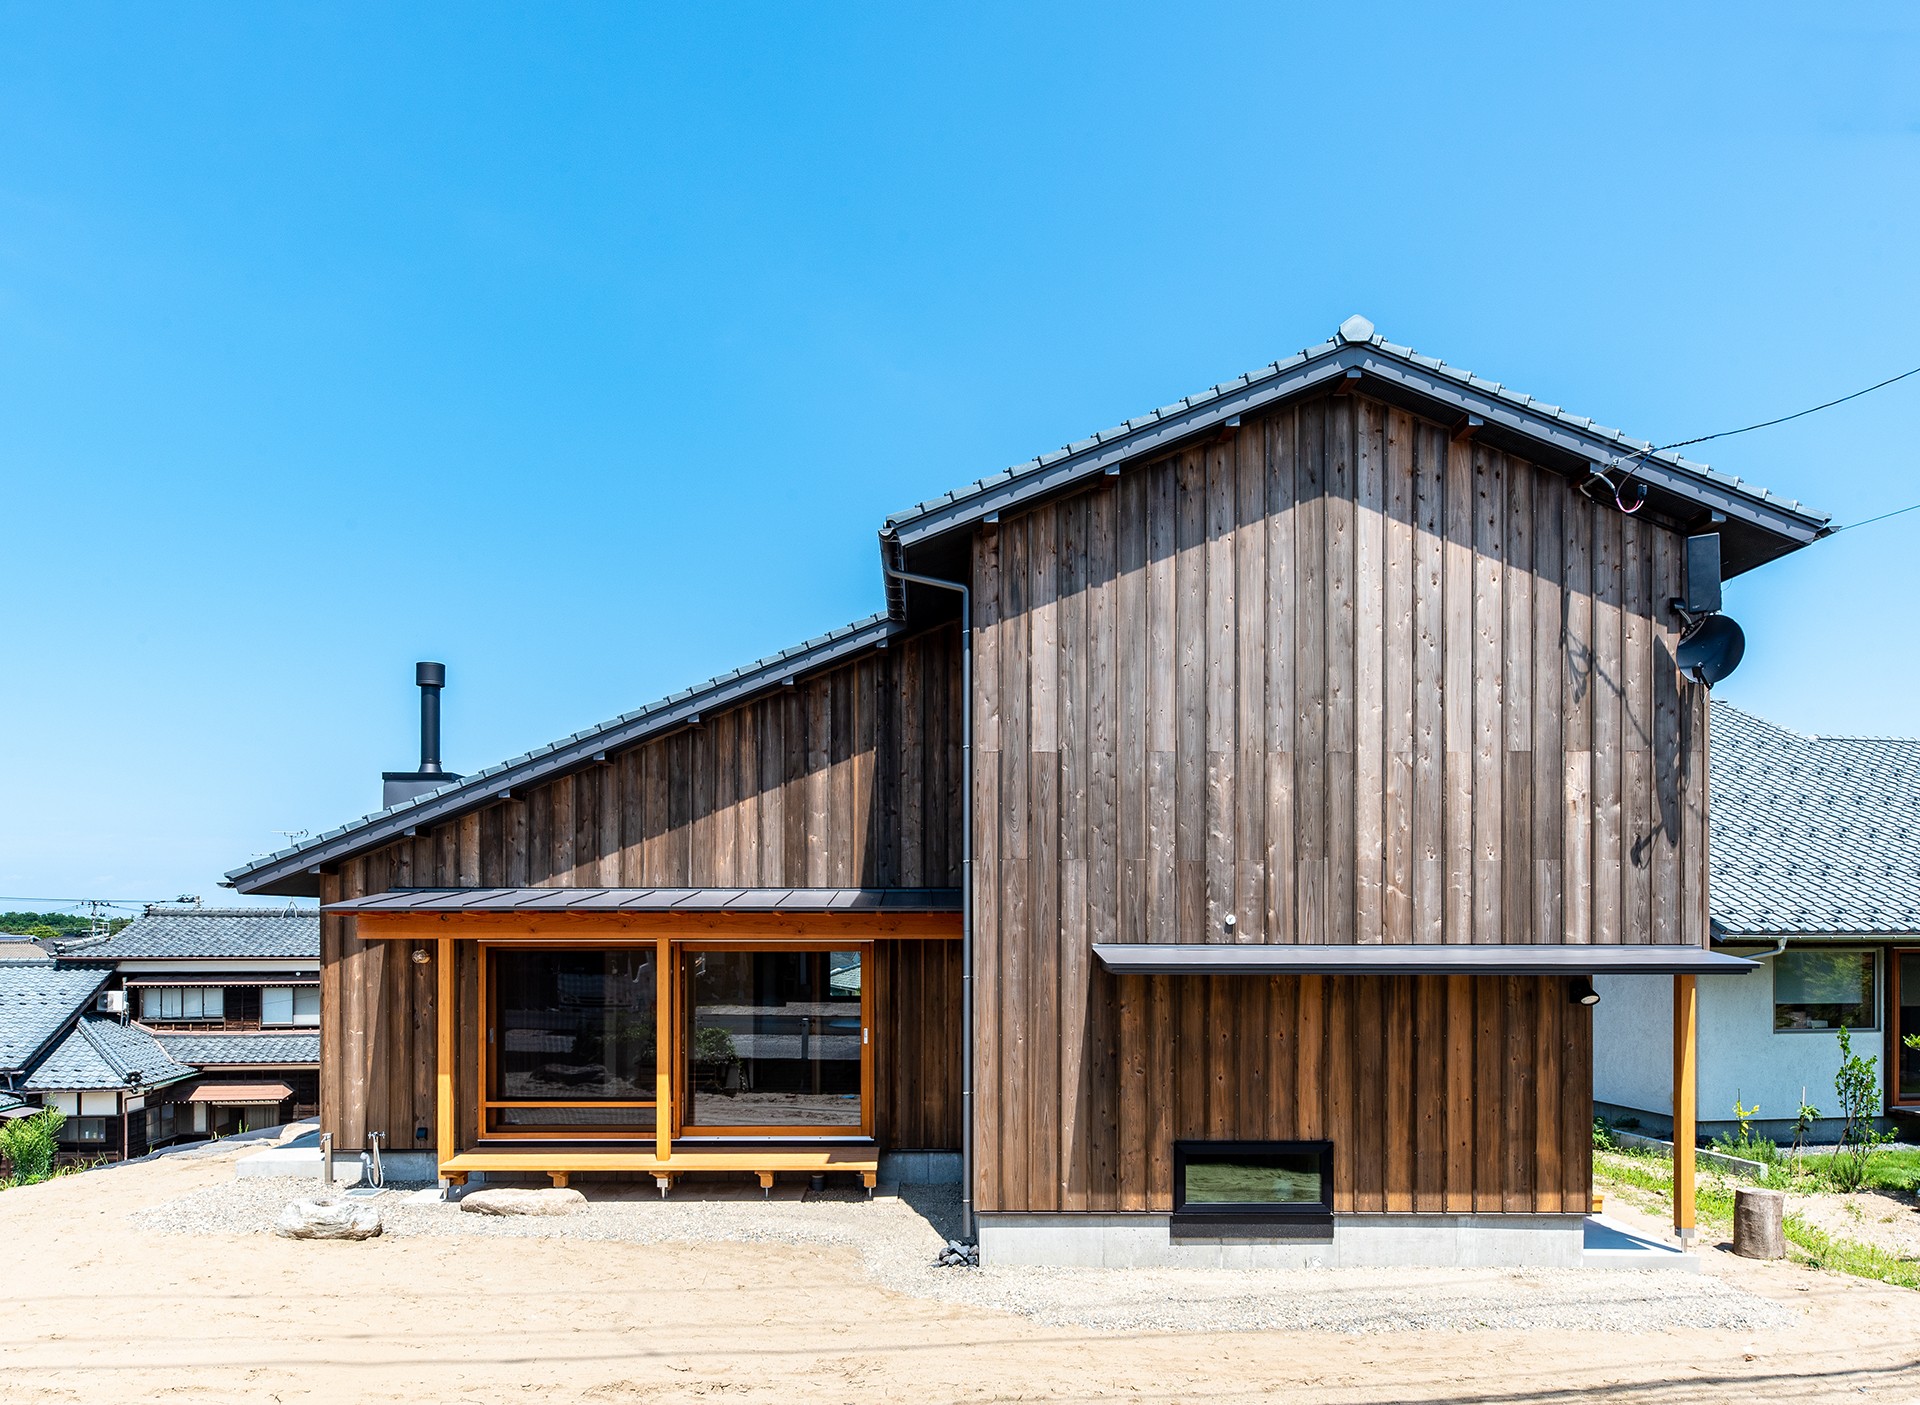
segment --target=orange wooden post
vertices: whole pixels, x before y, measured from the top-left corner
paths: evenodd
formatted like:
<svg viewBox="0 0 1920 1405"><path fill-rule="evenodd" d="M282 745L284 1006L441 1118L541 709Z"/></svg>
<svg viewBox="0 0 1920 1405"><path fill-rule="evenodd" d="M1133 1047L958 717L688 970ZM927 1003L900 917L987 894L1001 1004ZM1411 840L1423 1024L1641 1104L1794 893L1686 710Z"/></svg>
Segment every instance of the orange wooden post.
<svg viewBox="0 0 1920 1405"><path fill-rule="evenodd" d="M669 1161L671 1154L671 1107L672 1085L671 1069L673 1061L672 1018L674 991L672 964L672 944L669 937L662 935L656 941L656 1158L661 1161Z"/></svg>
<svg viewBox="0 0 1920 1405"><path fill-rule="evenodd" d="M1695 976L1683 974L1674 976L1673 1037L1673 1195L1675 1235L1684 1243L1690 1243L1696 1235L1695 1193L1695 1145L1697 1133L1697 1039L1698 1007Z"/></svg>
<svg viewBox="0 0 1920 1405"><path fill-rule="evenodd" d="M443 1166L455 1155L454 1034L454 946L452 937L442 936L437 941L436 1001L436 1142L438 1161Z"/></svg>

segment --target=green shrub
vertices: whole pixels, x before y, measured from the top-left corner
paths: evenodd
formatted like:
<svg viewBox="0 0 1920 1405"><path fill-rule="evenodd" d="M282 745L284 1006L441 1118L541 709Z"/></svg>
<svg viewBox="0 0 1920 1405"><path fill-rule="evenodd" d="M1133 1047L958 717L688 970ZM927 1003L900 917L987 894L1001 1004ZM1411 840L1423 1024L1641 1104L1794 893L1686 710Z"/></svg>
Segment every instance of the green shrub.
<svg viewBox="0 0 1920 1405"><path fill-rule="evenodd" d="M65 1115L56 1108L45 1108L31 1115L0 1122L0 1152L11 1164L15 1184L30 1184L47 1179L50 1174L59 1133L65 1122Z"/></svg>
<svg viewBox="0 0 1920 1405"><path fill-rule="evenodd" d="M1839 1144L1827 1167L1841 1191L1857 1191L1868 1182L1875 1154L1886 1143L1893 1139L1891 1133L1879 1133L1874 1126L1881 1104L1881 1089L1876 1060L1853 1053L1848 1029L1843 1025L1837 1030L1842 1061L1834 1083L1844 1125Z"/></svg>

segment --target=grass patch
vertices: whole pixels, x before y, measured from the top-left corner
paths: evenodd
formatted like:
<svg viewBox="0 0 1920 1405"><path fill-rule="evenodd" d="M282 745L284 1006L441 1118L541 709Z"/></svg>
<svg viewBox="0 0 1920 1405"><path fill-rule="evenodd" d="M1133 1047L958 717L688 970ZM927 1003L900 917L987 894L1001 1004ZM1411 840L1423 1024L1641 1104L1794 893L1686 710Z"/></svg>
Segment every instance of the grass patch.
<svg viewBox="0 0 1920 1405"><path fill-rule="evenodd" d="M1876 1246L1836 1237L1789 1213L1782 1227L1793 1258L1810 1266L1912 1289L1920 1289L1920 1262L1904 1259ZM1669 1155L1650 1149L1596 1149L1593 1153L1594 1185L1605 1193L1616 1193L1643 1209L1672 1214L1672 1165ZM1696 1174L1696 1217L1702 1230L1729 1234L1732 1225L1736 1183L1708 1170ZM1815 1169L1796 1186L1789 1171L1783 1166L1767 1180L1779 1179L1779 1187L1823 1191L1830 1188ZM1887 1159L1920 1160L1920 1152L1886 1153ZM1904 1188L1876 1176L1870 1183L1890 1189ZM1891 1169L1900 1175L1898 1162Z"/></svg>
<svg viewBox="0 0 1920 1405"><path fill-rule="evenodd" d="M1785 1236L1796 1251L1794 1258L1816 1267L1913 1289L1920 1289L1920 1263L1900 1258L1879 1247L1834 1237L1801 1221L1798 1216L1788 1215L1784 1226Z"/></svg>

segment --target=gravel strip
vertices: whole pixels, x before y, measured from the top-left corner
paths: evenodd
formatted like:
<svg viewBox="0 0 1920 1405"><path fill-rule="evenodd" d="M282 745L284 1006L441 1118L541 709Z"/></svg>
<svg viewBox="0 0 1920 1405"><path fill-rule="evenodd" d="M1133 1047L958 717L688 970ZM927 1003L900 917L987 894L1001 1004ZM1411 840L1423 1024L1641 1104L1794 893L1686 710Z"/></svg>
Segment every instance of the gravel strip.
<svg viewBox="0 0 1920 1405"><path fill-rule="evenodd" d="M1675 1329L1764 1330L1791 1325L1792 1311L1710 1276L1664 1272L1468 1269L1203 1270L1187 1269L937 1268L932 1262L957 1224L957 1192L913 1187L906 1198L866 1200L858 1191L811 1193L783 1185L764 1203L755 1189L736 1195L703 1186L662 1202L650 1190L591 1187L588 1212L559 1218L500 1218L468 1214L408 1187L393 1187L377 1199L390 1237L542 1238L637 1243L733 1242L846 1247L860 1254L869 1275L887 1288L913 1296L1014 1313L1043 1324L1115 1332L1293 1330L1363 1333L1472 1330L1658 1332ZM268 1233L282 1205L314 1187L296 1180L250 1179L206 1188L130 1216L144 1230L189 1235Z"/></svg>

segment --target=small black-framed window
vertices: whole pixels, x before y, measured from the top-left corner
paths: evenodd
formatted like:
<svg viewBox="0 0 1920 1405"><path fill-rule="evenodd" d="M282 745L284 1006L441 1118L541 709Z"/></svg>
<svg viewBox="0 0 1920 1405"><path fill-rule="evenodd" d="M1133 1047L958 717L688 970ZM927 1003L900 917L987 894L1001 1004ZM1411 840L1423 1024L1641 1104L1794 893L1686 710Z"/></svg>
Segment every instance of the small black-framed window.
<svg viewBox="0 0 1920 1405"><path fill-rule="evenodd" d="M1174 1143L1174 1234L1185 1237L1326 1238L1333 1225L1331 1141L1210 1141L1188 1140Z"/></svg>

